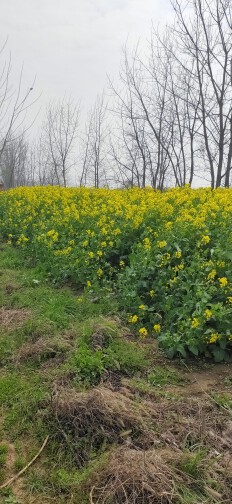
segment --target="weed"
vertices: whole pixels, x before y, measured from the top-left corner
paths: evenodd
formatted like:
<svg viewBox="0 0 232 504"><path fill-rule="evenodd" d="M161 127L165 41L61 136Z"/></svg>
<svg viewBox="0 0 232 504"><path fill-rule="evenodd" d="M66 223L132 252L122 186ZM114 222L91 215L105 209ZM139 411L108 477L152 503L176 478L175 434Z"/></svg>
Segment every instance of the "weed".
<svg viewBox="0 0 232 504"><path fill-rule="evenodd" d="M147 379L149 384L155 386L162 387L166 385L183 385L185 380L184 380L182 375L176 370L162 366L164 367L158 366L156 366L148 375Z"/></svg>
<svg viewBox="0 0 232 504"><path fill-rule="evenodd" d="M6 444L2 443L1 445L0 443L0 468L4 467L4 464L5 466L7 460L8 446Z"/></svg>
<svg viewBox="0 0 232 504"><path fill-rule="evenodd" d="M232 396L226 393L215 393L211 395L213 398L219 406L221 406L226 409L230 411L232 410Z"/></svg>
<svg viewBox="0 0 232 504"><path fill-rule="evenodd" d="M93 385L99 383L105 372L113 371L114 372L119 371L123 375L130 375L138 371L144 370L148 364L149 361L144 350L138 347L138 345L128 341L118 338L116 338L107 345L109 346L95 351L90 349L87 345L82 343L78 349L76 350L71 358L70 364L72 369L77 373L77 377L82 381L86 382Z"/></svg>
<svg viewBox="0 0 232 504"><path fill-rule="evenodd" d="M201 449L199 449L194 452L187 452L183 454L178 462L178 468L184 473L190 476L195 479L199 479L203 480L204 478L205 458L206 454L205 450Z"/></svg>

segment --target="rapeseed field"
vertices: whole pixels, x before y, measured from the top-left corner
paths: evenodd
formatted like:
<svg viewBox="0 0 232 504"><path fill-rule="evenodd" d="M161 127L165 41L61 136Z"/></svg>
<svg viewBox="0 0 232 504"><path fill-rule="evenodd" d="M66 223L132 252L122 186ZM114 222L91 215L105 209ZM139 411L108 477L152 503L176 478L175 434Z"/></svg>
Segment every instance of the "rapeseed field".
<svg viewBox="0 0 232 504"><path fill-rule="evenodd" d="M43 264L50 278L58 282L68 282L92 292L105 288L114 291L119 300L123 312L134 333L141 339L155 337L170 357L180 354L184 357L189 354L195 356L202 354L220 361L229 359L232 346L232 189L192 189L188 187L171 189L161 193L150 188L121 190L48 187L23 187L0 193L0 231L2 239L24 250L26 256ZM76 302L82 302L80 296Z"/></svg>

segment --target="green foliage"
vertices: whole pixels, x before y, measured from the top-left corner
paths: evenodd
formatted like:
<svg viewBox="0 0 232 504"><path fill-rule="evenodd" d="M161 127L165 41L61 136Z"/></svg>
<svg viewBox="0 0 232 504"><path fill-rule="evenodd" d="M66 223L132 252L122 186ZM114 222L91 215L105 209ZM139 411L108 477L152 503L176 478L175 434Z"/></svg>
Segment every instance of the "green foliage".
<svg viewBox="0 0 232 504"><path fill-rule="evenodd" d="M70 360L71 369L75 372L78 380L92 385L99 383L104 374L108 372L116 372L120 371L120 373L129 376L139 371L146 369L149 364L149 360L144 349L138 346L138 344L127 340L123 337L123 331L115 322L105 319L103 322L100 318L98 323L94 320L85 322L82 326L82 329L77 340L77 348L73 353Z"/></svg>
<svg viewBox="0 0 232 504"><path fill-rule="evenodd" d="M6 413L4 423L5 428L9 431L13 430L16 437L20 434L25 433L37 426L39 432L41 428L43 430L38 412L41 402L45 399L47 392L46 385L42 383L39 376L30 372L30 376L23 376L22 373L11 371L11 373L1 378L0 385L0 402L2 406L5 406Z"/></svg>
<svg viewBox="0 0 232 504"><path fill-rule="evenodd" d="M7 459L8 447L6 444L0 444L0 468L4 467L5 464Z"/></svg>
<svg viewBox="0 0 232 504"><path fill-rule="evenodd" d="M156 366L148 375L147 379L150 385L157 386L161 387L167 385L179 385L184 383L184 379L183 378L177 370L175 370L168 368L164 366Z"/></svg>
<svg viewBox="0 0 232 504"><path fill-rule="evenodd" d="M118 283L120 294L121 306L126 306L129 313L135 316L135 321L130 315L129 320L135 330L145 327L149 333L157 337L160 344L170 358L178 354L184 358L190 355L196 357L202 354L213 357L216 362L228 360L232 347L232 337L231 333L232 319L232 302L230 282L232 281L230 260L225 253L225 249L230 245L224 234L218 235L218 222L208 220L206 225L207 229L207 235L201 231L185 225L181 222L176 223L174 228L163 230L162 235L164 241L158 241L154 236L153 229L146 228L141 241L135 245L129 258L129 265L118 275ZM210 245L202 243L203 237L210 239Z"/></svg>
<svg viewBox="0 0 232 504"><path fill-rule="evenodd" d="M107 348L96 350L90 349L86 344L82 343L72 356L70 362L71 369L75 371L78 380L90 385L95 385L99 383L104 374L110 371L115 372L119 371L123 374L129 376L138 371L145 369L149 365L149 361L144 352L135 345L124 340L118 339L112 342L111 342Z"/></svg>
<svg viewBox="0 0 232 504"><path fill-rule="evenodd" d="M195 479L199 479L203 480L204 476L204 464L205 456L206 454L204 450L200 449L199 449L192 453L191 452L183 454L181 459L178 464L178 468L183 472Z"/></svg>
<svg viewBox="0 0 232 504"><path fill-rule="evenodd" d="M232 396L226 393L216 393L212 396L213 398L219 406L221 406L231 412L232 410Z"/></svg>

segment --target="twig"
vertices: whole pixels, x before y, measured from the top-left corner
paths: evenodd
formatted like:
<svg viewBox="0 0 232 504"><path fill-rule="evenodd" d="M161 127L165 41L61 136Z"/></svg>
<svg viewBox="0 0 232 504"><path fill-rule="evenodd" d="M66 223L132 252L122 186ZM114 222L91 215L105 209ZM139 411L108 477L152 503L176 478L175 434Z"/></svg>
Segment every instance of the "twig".
<svg viewBox="0 0 232 504"><path fill-rule="evenodd" d="M14 481L18 479L21 475L25 473L28 468L35 462L40 455L44 449L48 441L49 437L50 436L47 436L43 443L43 444L38 452L30 462L21 470L16 475L11 478L6 482L0 486L0 490L5 488L12 484Z"/></svg>
<svg viewBox="0 0 232 504"><path fill-rule="evenodd" d="M93 492L95 488L95 486L93 486L90 492L90 496L89 494L90 500L90 504L94 504L93 497Z"/></svg>

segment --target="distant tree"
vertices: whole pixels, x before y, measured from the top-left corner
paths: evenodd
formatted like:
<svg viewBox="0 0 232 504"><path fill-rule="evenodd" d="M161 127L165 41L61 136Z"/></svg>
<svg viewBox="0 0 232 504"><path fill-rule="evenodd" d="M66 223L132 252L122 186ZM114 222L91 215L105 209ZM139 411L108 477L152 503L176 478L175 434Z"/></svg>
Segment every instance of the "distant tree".
<svg viewBox="0 0 232 504"><path fill-rule="evenodd" d="M22 134L16 138L9 135L1 154L0 161L0 170L4 185L5 189L11 188L19 186L29 185L30 181L29 178L27 158L28 154L28 144L25 138L24 134Z"/></svg>
<svg viewBox="0 0 232 504"><path fill-rule="evenodd" d="M106 119L107 107L104 92L100 96L99 94L93 107L90 111L88 119L86 124L84 137L82 139L82 155L81 153L82 161L82 171L80 179L80 185L90 184L97 188L108 183L107 178L106 166L105 164L107 153L108 129L106 123Z"/></svg>
<svg viewBox="0 0 232 504"><path fill-rule="evenodd" d="M6 52L7 40L0 50L0 161L8 144L20 137L22 129L26 130L30 127L30 123L27 127L24 125L27 112L30 107L36 100L30 102L29 100L34 84L29 85L25 91L23 88L23 66L20 73L18 82L15 87L12 83L12 71L11 56L7 56Z"/></svg>
<svg viewBox="0 0 232 504"><path fill-rule="evenodd" d="M116 180L124 184L131 183L143 187L148 184L161 189L169 185L184 186L187 182L191 185L196 177L203 178L210 183L212 188L222 186L228 187L230 183L232 166L232 0L172 0L175 17L174 23L160 32L153 26L148 50L141 56L139 46L130 52L126 47L123 54L123 61L118 89L111 84L115 99L114 113L118 124L114 138L111 138L111 150Z"/></svg>
<svg viewBox="0 0 232 504"><path fill-rule="evenodd" d="M50 104L47 109L46 116L43 126L43 139L39 141L42 142L46 155L46 165L49 173L48 178L53 177L58 185L62 185L66 187L68 182L68 178L71 168L76 164L76 146L78 135L79 119L80 111L79 106L70 101L64 99L60 102Z"/></svg>

